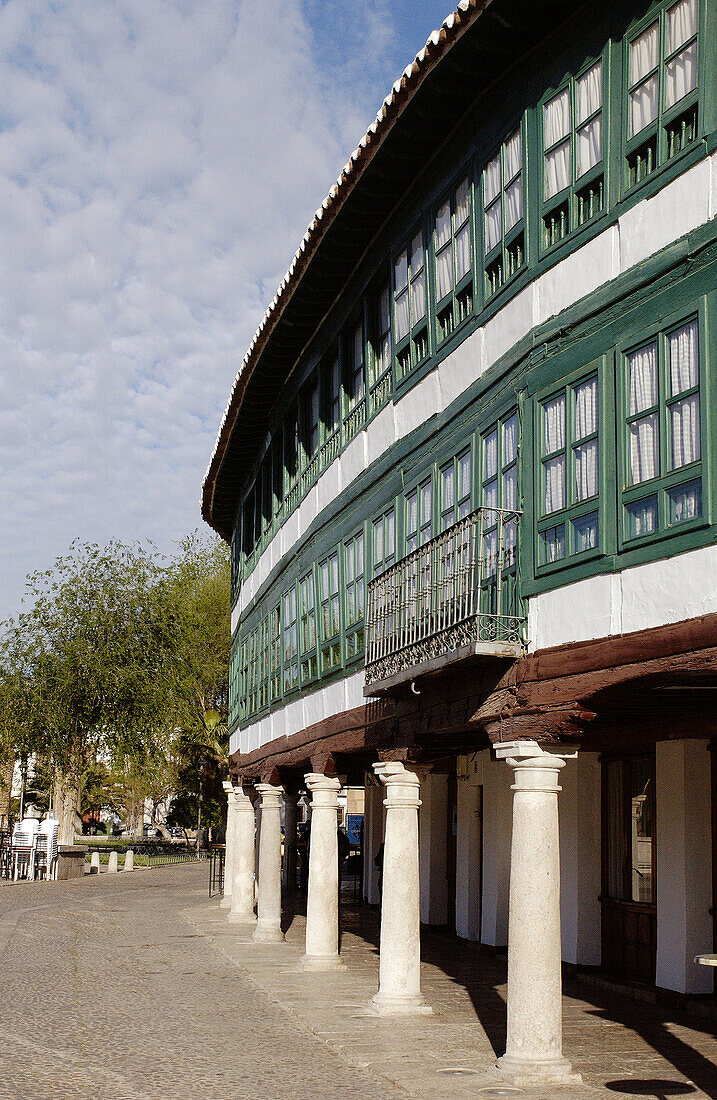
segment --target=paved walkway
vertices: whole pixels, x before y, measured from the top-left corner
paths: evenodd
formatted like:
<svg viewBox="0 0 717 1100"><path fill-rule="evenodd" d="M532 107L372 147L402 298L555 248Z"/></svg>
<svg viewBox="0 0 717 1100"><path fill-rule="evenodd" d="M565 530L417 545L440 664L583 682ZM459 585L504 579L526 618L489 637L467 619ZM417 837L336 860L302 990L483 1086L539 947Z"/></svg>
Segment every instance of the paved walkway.
<svg viewBox="0 0 717 1100"><path fill-rule="evenodd" d="M395 1097L444 1098L507 1096L536 1100L631 1096L717 1098L717 1040L697 1021L574 985L565 999L565 1047L586 1084L576 1088L508 1091L489 1072L504 1036L504 965L446 937L432 936L425 941L423 987L436 1015L417 1019L376 1019L365 1010L377 986L376 916L369 910L344 909L342 951L349 970L329 975L301 974L294 968L303 948L303 917L293 917L286 945L259 946L242 941L215 902L206 901L206 866L185 865L60 883L15 884L0 891L0 939L3 1011L0 1024L0 1099L5 1100L164 1100L330 1100L391 1100Z"/></svg>

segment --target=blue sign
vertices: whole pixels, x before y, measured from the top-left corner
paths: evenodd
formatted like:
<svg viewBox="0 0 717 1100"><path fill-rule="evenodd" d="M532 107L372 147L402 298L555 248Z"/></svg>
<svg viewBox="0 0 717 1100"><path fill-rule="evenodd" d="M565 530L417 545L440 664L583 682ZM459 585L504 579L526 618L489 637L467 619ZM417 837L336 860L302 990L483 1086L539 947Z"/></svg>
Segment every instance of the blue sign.
<svg viewBox="0 0 717 1100"><path fill-rule="evenodd" d="M361 841L362 828L364 818L364 814L347 814L346 821L346 831L349 841L354 845L359 845Z"/></svg>

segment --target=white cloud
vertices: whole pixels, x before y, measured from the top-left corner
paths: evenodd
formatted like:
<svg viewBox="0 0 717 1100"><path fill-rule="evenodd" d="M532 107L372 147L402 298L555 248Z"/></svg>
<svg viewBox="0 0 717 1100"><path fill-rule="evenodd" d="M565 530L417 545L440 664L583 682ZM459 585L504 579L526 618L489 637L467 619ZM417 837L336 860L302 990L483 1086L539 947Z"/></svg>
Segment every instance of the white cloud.
<svg viewBox="0 0 717 1100"><path fill-rule="evenodd" d="M385 71L393 38L386 1L375 0L343 27L347 37L318 67L317 39L300 0L97 0L87 3L10 0L0 10L0 366L0 619L17 609L26 572L47 566L76 537L92 540L151 538L164 548L200 522L198 503L201 482L236 368L309 220L389 87L376 88L366 74Z"/></svg>

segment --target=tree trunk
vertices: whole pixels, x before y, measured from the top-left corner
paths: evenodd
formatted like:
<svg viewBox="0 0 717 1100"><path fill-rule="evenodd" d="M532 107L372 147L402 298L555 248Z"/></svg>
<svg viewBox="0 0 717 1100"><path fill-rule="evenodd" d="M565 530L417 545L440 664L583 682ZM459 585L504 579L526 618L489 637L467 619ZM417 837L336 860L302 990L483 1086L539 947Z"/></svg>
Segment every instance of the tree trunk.
<svg viewBox="0 0 717 1100"><path fill-rule="evenodd" d="M53 809L54 815L59 822L58 843L72 845L74 841L79 818L78 811L80 795L80 781L77 777L69 775L58 775L55 781L53 795Z"/></svg>
<svg viewBox="0 0 717 1100"><path fill-rule="evenodd" d="M128 813L127 828L131 836L135 838L142 839L143 835L144 813L144 799L140 798L132 798L128 803L127 809Z"/></svg>
<svg viewBox="0 0 717 1100"><path fill-rule="evenodd" d="M9 822L12 792L12 784L15 762L14 754L2 762L0 766L0 827L5 828L9 827Z"/></svg>

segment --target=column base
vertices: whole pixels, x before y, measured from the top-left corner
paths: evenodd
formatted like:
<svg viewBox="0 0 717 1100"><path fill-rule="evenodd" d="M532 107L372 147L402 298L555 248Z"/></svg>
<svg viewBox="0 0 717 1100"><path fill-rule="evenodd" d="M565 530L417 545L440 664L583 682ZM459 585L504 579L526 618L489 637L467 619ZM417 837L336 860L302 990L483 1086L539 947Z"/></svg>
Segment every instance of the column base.
<svg viewBox="0 0 717 1100"><path fill-rule="evenodd" d="M221 908L231 908L232 902L231 895L224 895L221 899L219 904Z"/></svg>
<svg viewBox="0 0 717 1100"><path fill-rule="evenodd" d="M231 923L253 929L256 927L257 919L253 913L250 915L245 915L238 912L230 911L227 917L227 923Z"/></svg>
<svg viewBox="0 0 717 1100"><path fill-rule="evenodd" d="M368 1009L374 1014L380 1016L415 1015L429 1015L433 1013L432 1007L427 1004L420 995L409 997L396 997L384 996L379 992L372 999Z"/></svg>
<svg viewBox="0 0 717 1100"><path fill-rule="evenodd" d="M263 927L257 923L252 936L252 941L256 943L274 943L285 942L285 935L280 929L273 926L269 927Z"/></svg>
<svg viewBox="0 0 717 1100"><path fill-rule="evenodd" d="M346 966L338 955L323 956L309 955L305 955L301 956L298 962L298 968L300 971L315 972L321 972L338 971L347 970Z"/></svg>
<svg viewBox="0 0 717 1100"><path fill-rule="evenodd" d="M509 1080L517 1086L527 1086L548 1084L571 1085L583 1083L581 1075L573 1071L570 1063L564 1058L522 1058L506 1054L497 1061L495 1070L499 1078Z"/></svg>

